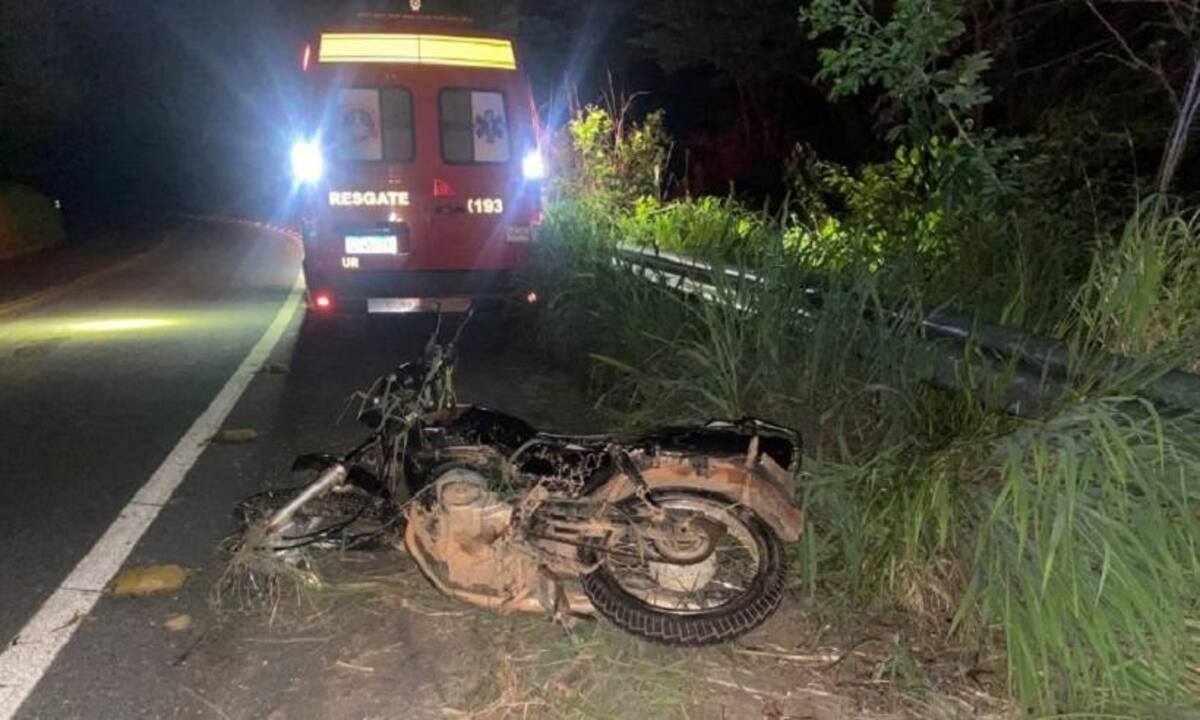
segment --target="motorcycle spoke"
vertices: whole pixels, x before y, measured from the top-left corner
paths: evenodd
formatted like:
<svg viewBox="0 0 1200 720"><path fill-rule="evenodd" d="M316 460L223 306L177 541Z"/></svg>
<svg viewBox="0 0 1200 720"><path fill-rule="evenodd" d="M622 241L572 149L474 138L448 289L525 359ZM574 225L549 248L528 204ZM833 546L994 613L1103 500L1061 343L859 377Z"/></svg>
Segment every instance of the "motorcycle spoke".
<svg viewBox="0 0 1200 720"><path fill-rule="evenodd" d="M718 506L709 500L686 500L686 507L669 508L672 518L677 522L686 522L688 517L697 515L719 522L724 529L708 556L690 564L672 561L656 549L654 543L641 536L637 523L631 523L622 531L610 536L607 562L610 570L623 588L648 604L667 610L684 613L710 611L734 602L748 592L759 569L758 549L752 538L724 505Z"/></svg>

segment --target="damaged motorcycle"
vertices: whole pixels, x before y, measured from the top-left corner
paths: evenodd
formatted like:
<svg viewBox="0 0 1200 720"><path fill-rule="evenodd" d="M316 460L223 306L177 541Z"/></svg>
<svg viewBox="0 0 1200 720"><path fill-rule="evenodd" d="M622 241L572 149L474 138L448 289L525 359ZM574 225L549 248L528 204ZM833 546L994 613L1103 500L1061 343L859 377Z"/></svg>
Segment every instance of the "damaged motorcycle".
<svg viewBox="0 0 1200 720"><path fill-rule="evenodd" d="M731 641L760 624L778 608L785 589L788 563L783 544L799 539L804 513L792 503L802 447L795 431L755 419L661 428L637 435L570 435L539 431L520 418L482 406L457 403L452 383L460 338L472 315L467 313L448 342L441 342L441 316L419 360L403 364L377 381L363 397L358 416L372 433L345 455L301 455L293 469L317 473L313 482L287 492L260 493L242 507L260 509L255 532L243 535L255 550L291 559L316 547L351 547L386 536L405 549L431 583L447 595L496 611L545 611L559 616L599 614L632 634L667 644L697 646Z"/></svg>

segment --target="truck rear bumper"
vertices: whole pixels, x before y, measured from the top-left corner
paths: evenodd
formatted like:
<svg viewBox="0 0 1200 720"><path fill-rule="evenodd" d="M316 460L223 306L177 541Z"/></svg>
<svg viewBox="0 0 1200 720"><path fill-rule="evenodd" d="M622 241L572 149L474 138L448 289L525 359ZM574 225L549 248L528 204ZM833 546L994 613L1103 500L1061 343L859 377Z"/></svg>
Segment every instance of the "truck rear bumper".
<svg viewBox="0 0 1200 720"><path fill-rule="evenodd" d="M324 273L306 263L305 269L310 305L314 305L315 299L323 295L329 299L327 305L318 309L343 313L388 312L421 312L435 309L440 301L446 310L460 306L464 301L507 300L524 298L529 289L520 287L516 271L509 269L497 270L447 271L380 271Z"/></svg>

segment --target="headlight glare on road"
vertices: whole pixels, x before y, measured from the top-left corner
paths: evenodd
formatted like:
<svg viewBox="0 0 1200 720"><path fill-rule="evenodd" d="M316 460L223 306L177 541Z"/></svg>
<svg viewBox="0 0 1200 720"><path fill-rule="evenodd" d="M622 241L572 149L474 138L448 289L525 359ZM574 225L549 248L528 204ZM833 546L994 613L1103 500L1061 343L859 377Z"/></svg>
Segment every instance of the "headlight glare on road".
<svg viewBox="0 0 1200 720"><path fill-rule="evenodd" d="M295 141L292 147L291 156L293 175L296 182L300 184L314 184L320 180L324 171L324 160L319 143L316 139L307 139L300 138Z"/></svg>
<svg viewBox="0 0 1200 720"><path fill-rule="evenodd" d="M522 167L524 176L526 180L534 181L544 179L546 172L545 162L540 151L535 148L526 153L523 159Z"/></svg>
<svg viewBox="0 0 1200 720"><path fill-rule="evenodd" d="M121 332L156 329L175 325L176 321L167 318L145 317L135 317L131 318L117 318L90 320L77 322L66 325L65 330L92 333L102 333Z"/></svg>

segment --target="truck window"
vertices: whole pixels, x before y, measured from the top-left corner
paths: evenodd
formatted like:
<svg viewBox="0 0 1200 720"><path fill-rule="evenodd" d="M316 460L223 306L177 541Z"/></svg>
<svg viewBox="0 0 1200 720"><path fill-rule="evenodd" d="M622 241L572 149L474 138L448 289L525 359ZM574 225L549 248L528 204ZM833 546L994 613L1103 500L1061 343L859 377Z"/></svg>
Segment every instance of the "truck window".
<svg viewBox="0 0 1200 720"><path fill-rule="evenodd" d="M338 91L335 104L333 150L334 157L342 160L361 161L410 162L414 156L414 132L412 95L405 87L382 88L346 88Z"/></svg>
<svg viewBox="0 0 1200 720"><path fill-rule="evenodd" d="M505 163L510 160L510 141L503 93L496 91L478 90L459 88L447 88L439 93L439 118L442 158L445 162L454 164Z"/></svg>

